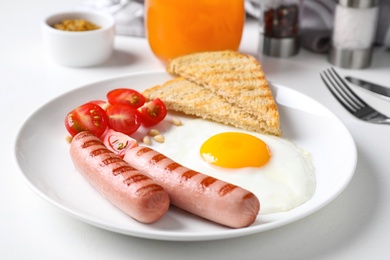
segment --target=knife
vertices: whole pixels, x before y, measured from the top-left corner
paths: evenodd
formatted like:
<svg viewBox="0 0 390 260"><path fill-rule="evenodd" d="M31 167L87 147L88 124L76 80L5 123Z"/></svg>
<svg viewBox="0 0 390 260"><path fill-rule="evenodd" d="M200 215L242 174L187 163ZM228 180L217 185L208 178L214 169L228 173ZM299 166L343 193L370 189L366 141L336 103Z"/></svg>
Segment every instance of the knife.
<svg viewBox="0 0 390 260"><path fill-rule="evenodd" d="M367 90L371 91L375 93L386 97L390 97L390 88L382 86L372 83L356 78L348 76L344 78L353 84Z"/></svg>

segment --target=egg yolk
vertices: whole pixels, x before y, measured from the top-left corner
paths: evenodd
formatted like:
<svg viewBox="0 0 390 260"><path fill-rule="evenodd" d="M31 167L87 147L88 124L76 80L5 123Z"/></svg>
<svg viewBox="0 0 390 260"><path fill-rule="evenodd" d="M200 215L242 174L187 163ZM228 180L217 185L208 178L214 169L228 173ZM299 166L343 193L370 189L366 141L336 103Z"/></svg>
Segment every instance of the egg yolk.
<svg viewBox="0 0 390 260"><path fill-rule="evenodd" d="M229 168L258 167L265 165L271 157L271 152L267 145L261 140L249 134L233 132L225 132L213 136L204 142L200 149L200 153L204 160L209 163L222 167Z"/></svg>

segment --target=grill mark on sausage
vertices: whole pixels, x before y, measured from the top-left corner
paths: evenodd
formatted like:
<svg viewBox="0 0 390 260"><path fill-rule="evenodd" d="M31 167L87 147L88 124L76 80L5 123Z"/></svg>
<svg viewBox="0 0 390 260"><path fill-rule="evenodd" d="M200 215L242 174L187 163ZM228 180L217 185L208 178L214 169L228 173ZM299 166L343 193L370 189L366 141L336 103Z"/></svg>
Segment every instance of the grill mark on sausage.
<svg viewBox="0 0 390 260"><path fill-rule="evenodd" d="M106 159L101 162L105 165L107 165L119 162L124 162L123 159L122 159L118 157L110 157Z"/></svg>
<svg viewBox="0 0 390 260"><path fill-rule="evenodd" d="M75 138L77 139L75 140L79 140L86 137L90 136L94 136L91 132L87 131L83 131L81 132L74 137Z"/></svg>
<svg viewBox="0 0 390 260"><path fill-rule="evenodd" d="M166 166L165 170L171 172L179 167L181 167L181 165L179 163L175 162L172 163L167 166Z"/></svg>
<svg viewBox="0 0 390 260"><path fill-rule="evenodd" d="M148 152L152 151L152 149L147 147L143 147L143 148L137 151L136 155L140 157L144 154Z"/></svg>
<svg viewBox="0 0 390 260"><path fill-rule="evenodd" d="M187 180L200 173L193 170L189 170L187 171L182 174L182 179Z"/></svg>
<svg viewBox="0 0 390 260"><path fill-rule="evenodd" d="M132 171L137 170L129 165L123 165L125 166L121 166L112 170L113 175L116 176L120 174L128 171Z"/></svg>
<svg viewBox="0 0 390 260"><path fill-rule="evenodd" d="M254 194L250 192L243 197L244 200L250 199L255 196L254 195Z"/></svg>
<svg viewBox="0 0 390 260"><path fill-rule="evenodd" d="M142 174L138 174L134 175L124 180L123 182L129 186L132 184L147 180L151 179L150 178Z"/></svg>
<svg viewBox="0 0 390 260"><path fill-rule="evenodd" d="M212 184L216 181L217 181L217 179L209 176L206 177L206 178L202 180L200 184L201 184L201 186L205 188L211 185Z"/></svg>
<svg viewBox="0 0 390 260"><path fill-rule="evenodd" d="M168 157L166 157L166 156L160 153L156 155L151 158L150 161L152 164L156 164L160 161Z"/></svg>
<svg viewBox="0 0 390 260"><path fill-rule="evenodd" d="M237 189L237 186L232 184L227 184L223 186L219 191L219 195L222 197L233 191L236 187Z"/></svg>
<svg viewBox="0 0 390 260"><path fill-rule="evenodd" d="M90 156L93 157L106 153L113 153L110 150L104 147L102 148L101 148L94 150L90 152Z"/></svg>
<svg viewBox="0 0 390 260"><path fill-rule="evenodd" d="M84 142L81 147L84 149L90 147L90 146L99 145L103 145L103 143L99 140L91 140Z"/></svg>
<svg viewBox="0 0 390 260"><path fill-rule="evenodd" d="M142 187L135 192L140 193L142 193L143 196L147 196L150 193L155 193L156 191L160 191L164 189L159 185L155 184L148 184L150 185L146 185Z"/></svg>

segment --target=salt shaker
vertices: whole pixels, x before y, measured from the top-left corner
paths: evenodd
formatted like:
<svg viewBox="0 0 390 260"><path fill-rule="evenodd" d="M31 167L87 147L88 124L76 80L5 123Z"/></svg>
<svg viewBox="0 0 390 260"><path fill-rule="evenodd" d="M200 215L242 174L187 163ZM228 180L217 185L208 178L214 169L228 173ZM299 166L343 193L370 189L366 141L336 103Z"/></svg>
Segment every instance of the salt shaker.
<svg viewBox="0 0 390 260"><path fill-rule="evenodd" d="M301 8L301 0L264 0L261 2L263 30L264 37L263 40L263 53L266 55L276 57L288 57L297 54L299 50L299 27Z"/></svg>
<svg viewBox="0 0 390 260"><path fill-rule="evenodd" d="M332 35L332 47L329 56L329 60L333 65L344 68L355 69L361 69L369 66L371 62L372 51L372 47L374 40L376 31L378 12L378 8L379 0L338 0L335 11L333 34Z"/></svg>

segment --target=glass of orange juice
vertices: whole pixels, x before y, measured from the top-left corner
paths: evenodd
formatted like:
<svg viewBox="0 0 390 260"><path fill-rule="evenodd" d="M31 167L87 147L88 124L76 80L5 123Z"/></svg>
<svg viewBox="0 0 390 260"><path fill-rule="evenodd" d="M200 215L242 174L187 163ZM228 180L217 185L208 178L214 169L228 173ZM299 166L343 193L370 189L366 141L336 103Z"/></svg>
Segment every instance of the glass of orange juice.
<svg viewBox="0 0 390 260"><path fill-rule="evenodd" d="M244 0L145 0L145 25L147 37L151 48L154 54L164 62L170 59L178 56L195 52L206 51L229 50L238 50L240 43L245 20Z"/></svg>

